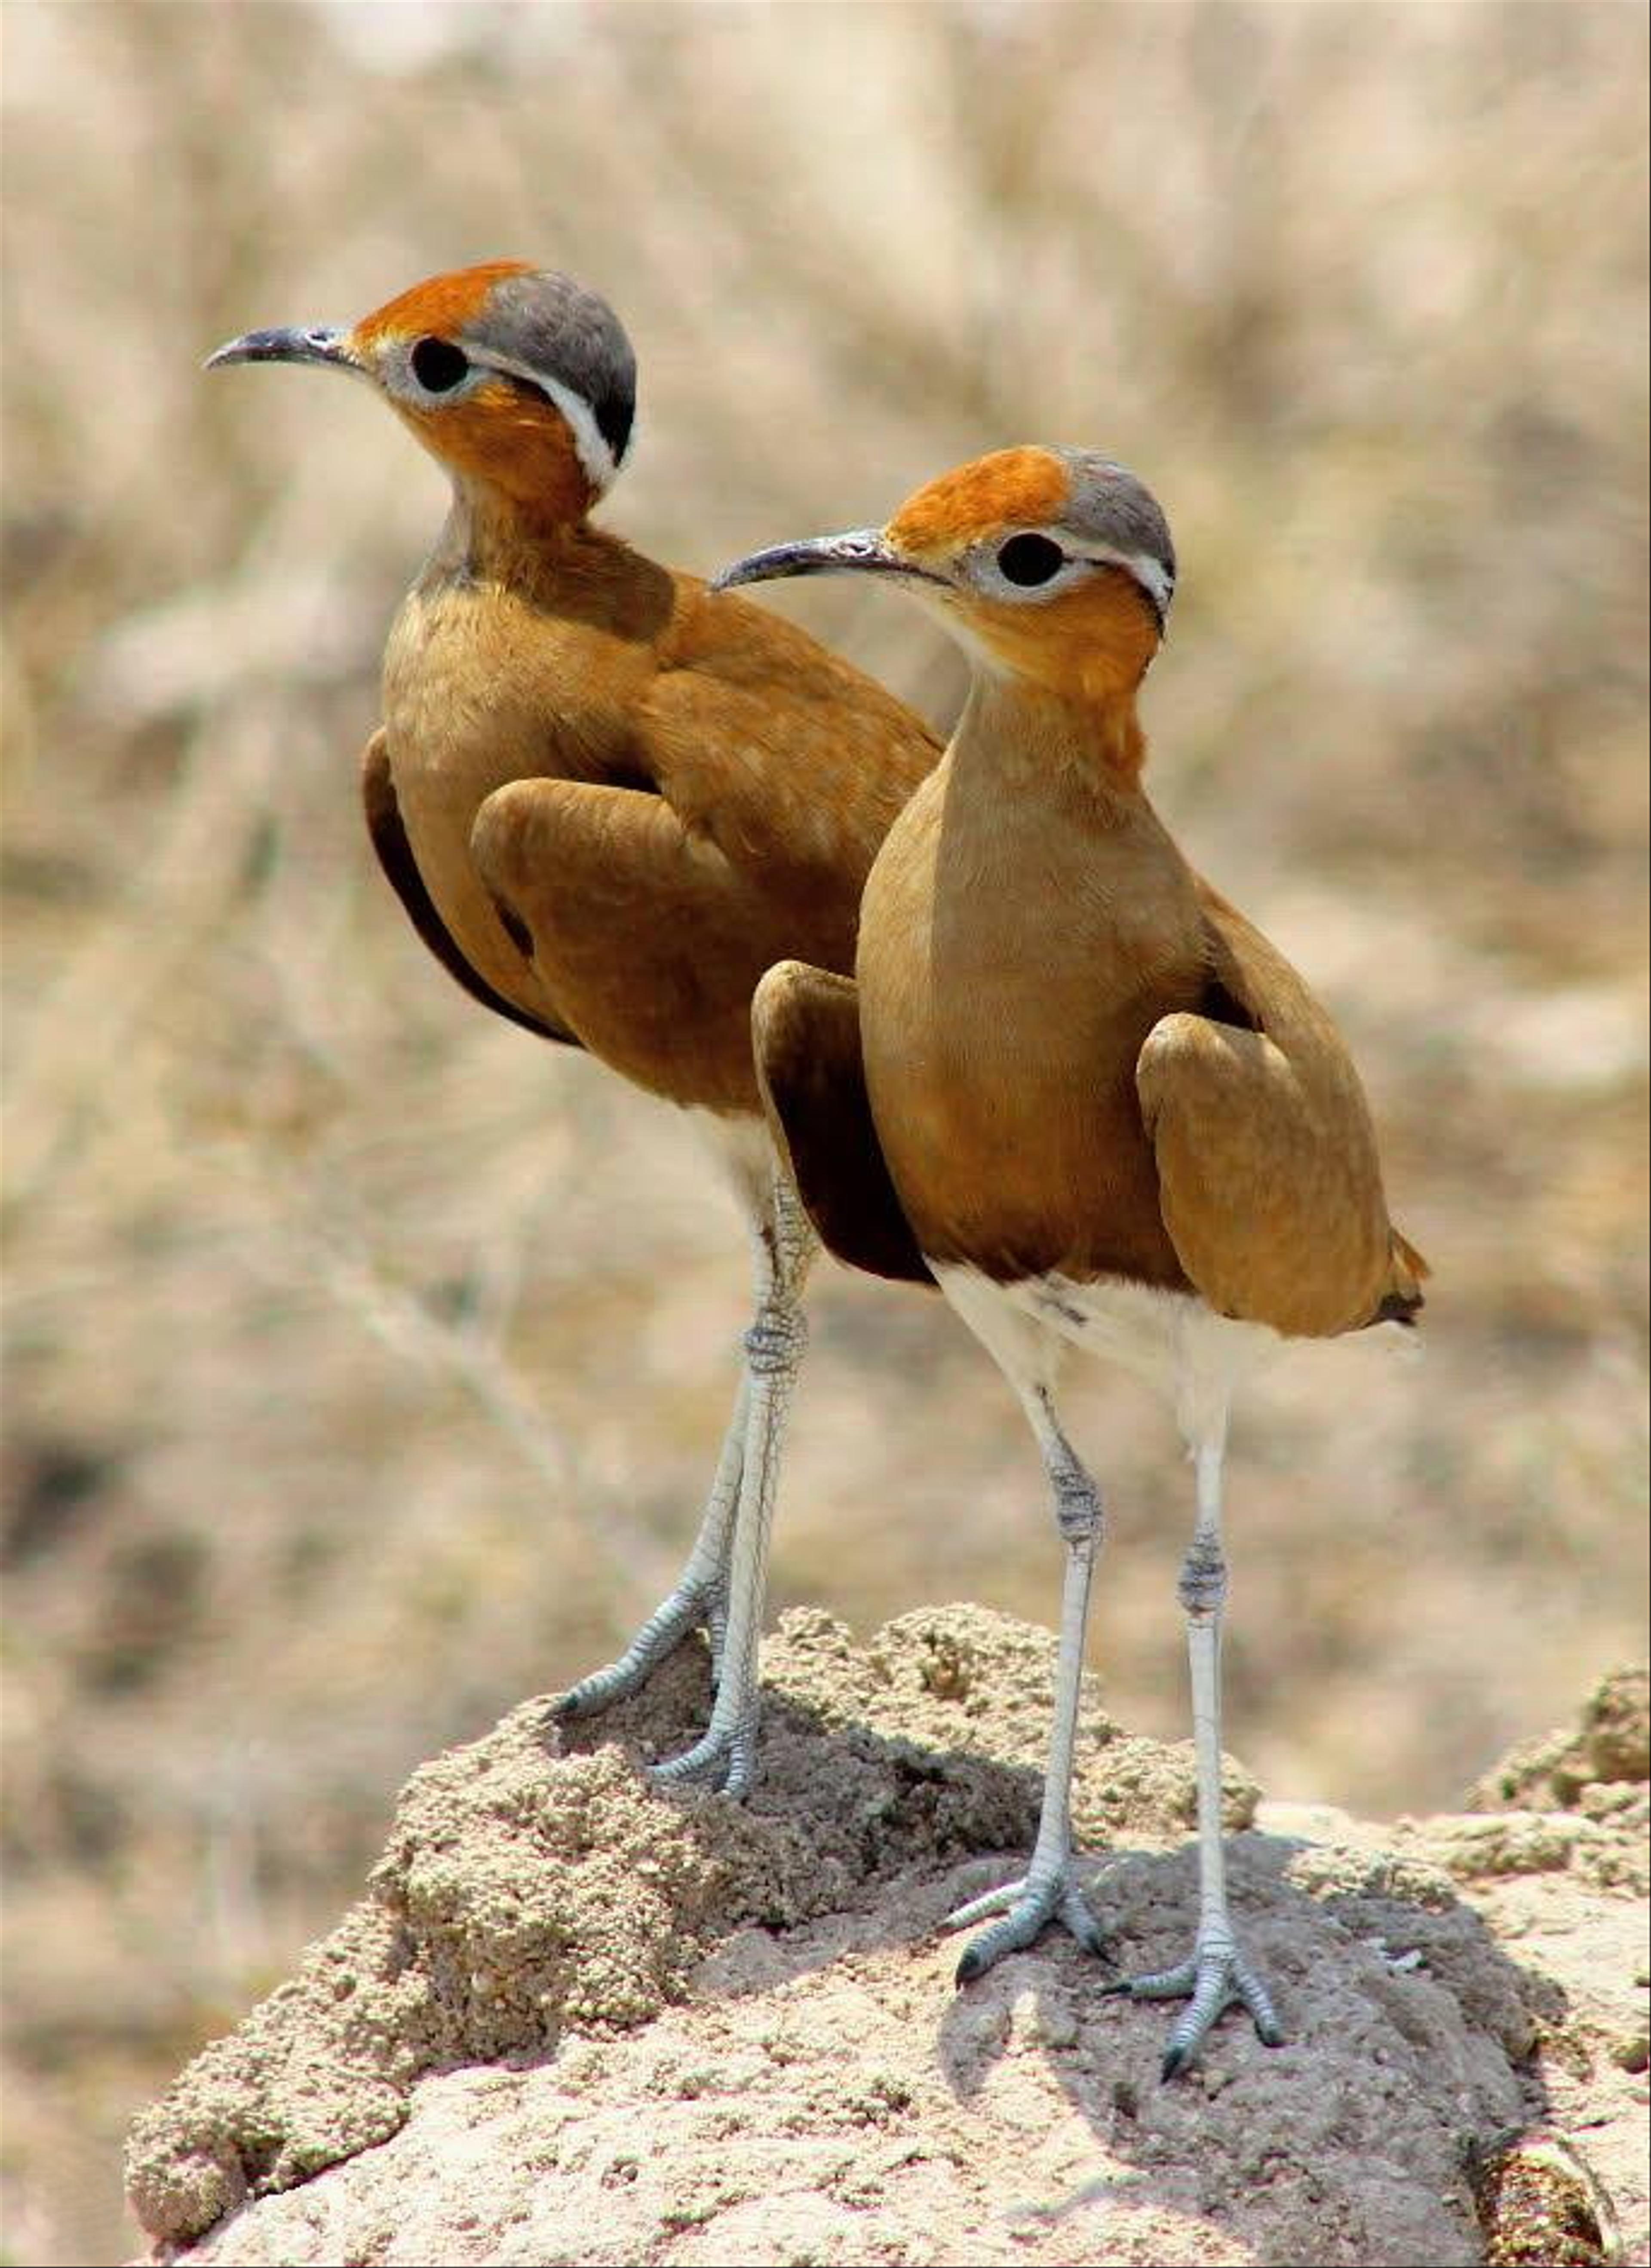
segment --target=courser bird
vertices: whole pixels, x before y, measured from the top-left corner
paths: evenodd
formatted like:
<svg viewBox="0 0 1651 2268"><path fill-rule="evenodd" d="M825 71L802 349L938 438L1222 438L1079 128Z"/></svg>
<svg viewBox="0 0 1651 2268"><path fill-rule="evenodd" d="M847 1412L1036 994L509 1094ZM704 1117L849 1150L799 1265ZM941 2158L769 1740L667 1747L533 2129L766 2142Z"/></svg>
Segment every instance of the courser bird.
<svg viewBox="0 0 1651 2268"><path fill-rule="evenodd" d="M371 386L450 475L453 502L435 549L394 620L384 659L381 724L366 744L360 773L367 823L385 873L424 944L475 1000L542 1037L585 1048L638 1086L694 1114L725 1164L752 1233L755 1300L740 1384L703 1522L679 1581L619 1659L560 1697L558 1714L585 1716L637 1690L687 1631L703 1624L711 1636L718 1690L704 1737L660 1769L664 1778L712 1778L738 1793L754 1769L758 1640L782 1430L806 1336L800 1300L815 1244L765 1133L749 1042L751 992L763 970L791 954L834 969L851 967L860 888L888 825L940 753L928 728L881 688L764 608L709 601L703 581L646 559L588 517L629 455L637 372L630 340L605 300L565 276L504 260L431 278L347 328L255 330L218 349L207 365L290 362L344 372Z"/></svg>
<svg viewBox="0 0 1651 2268"><path fill-rule="evenodd" d="M725 569L719 587L827 571L884 576L931 608L971 659L972 688L946 755L892 827L866 888L854 981L794 961L767 975L753 1003L755 1046L772 1122L822 1241L848 1263L899 1275L921 1260L1009 1378L1037 1437L1066 1554L1053 1736L1038 1835L1027 1875L954 1914L957 1925L999 1915L963 1954L963 1983L1058 1919L1097 1951L1100 1936L1074 1874L1068 1804L1091 1574L1103 1522L1098 1490L1062 1432L1055 1395L1063 1353L1075 1344L1119 1359L1169 1395L1196 1470L1196 1522L1179 1580L1190 1660L1197 1774L1200 1912L1190 1959L1113 1989L1144 1998L1190 1997L1167 2044L1166 2078L1187 2063L1224 2008L1241 2000L1270 2044L1282 2036L1267 1986L1239 1947L1227 1908L1221 1837L1220 1649L1227 1580L1221 1528L1223 1459L1233 1388L1271 1348L1414 1317L1426 1264L1389 1222L1370 1116L1356 1073L1328 1016L1286 961L1182 856L1146 797L1137 693L1161 639L1175 587L1176 556L1161 509L1134 475L1094 453L1023 446L966 464L911 496L886 527L781 545Z"/></svg>

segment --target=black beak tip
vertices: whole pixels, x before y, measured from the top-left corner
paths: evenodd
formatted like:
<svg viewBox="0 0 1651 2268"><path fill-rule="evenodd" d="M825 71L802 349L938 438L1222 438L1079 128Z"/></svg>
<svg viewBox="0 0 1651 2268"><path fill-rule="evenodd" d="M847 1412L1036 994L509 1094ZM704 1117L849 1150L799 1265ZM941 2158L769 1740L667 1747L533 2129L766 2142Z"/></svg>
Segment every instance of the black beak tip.
<svg viewBox="0 0 1651 2268"><path fill-rule="evenodd" d="M904 560L890 549L880 530L855 529L843 534L784 543L748 555L722 568L711 580L710 588L717 593L757 582L856 571L873 571L910 576L914 571Z"/></svg>
<svg viewBox="0 0 1651 2268"><path fill-rule="evenodd" d="M256 330L225 342L206 357L201 368L207 371L237 364L264 362L309 363L349 371L361 368L346 347L346 333L328 327L313 326L306 328L276 328Z"/></svg>
<svg viewBox="0 0 1651 2268"><path fill-rule="evenodd" d="M826 563L816 556L816 547L809 543L787 543L746 555L721 567L711 579L710 589L719 593L760 582L782 579L819 571Z"/></svg>

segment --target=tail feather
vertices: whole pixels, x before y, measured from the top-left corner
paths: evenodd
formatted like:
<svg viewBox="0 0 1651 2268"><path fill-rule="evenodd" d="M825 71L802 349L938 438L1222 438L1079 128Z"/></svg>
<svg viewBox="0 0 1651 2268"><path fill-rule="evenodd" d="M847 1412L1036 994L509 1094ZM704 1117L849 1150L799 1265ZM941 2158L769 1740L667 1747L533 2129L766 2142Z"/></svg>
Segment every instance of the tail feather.
<svg viewBox="0 0 1651 2268"><path fill-rule="evenodd" d="M1426 1280L1433 1272L1427 1260L1395 1228L1391 1233L1393 1253L1396 1269L1403 1269L1415 1284Z"/></svg>
<svg viewBox="0 0 1651 2268"><path fill-rule="evenodd" d="M1369 1321L1372 1325L1389 1321L1413 1327L1416 1317L1426 1303L1420 1286L1433 1273L1425 1257L1396 1229L1390 1232L1390 1280Z"/></svg>

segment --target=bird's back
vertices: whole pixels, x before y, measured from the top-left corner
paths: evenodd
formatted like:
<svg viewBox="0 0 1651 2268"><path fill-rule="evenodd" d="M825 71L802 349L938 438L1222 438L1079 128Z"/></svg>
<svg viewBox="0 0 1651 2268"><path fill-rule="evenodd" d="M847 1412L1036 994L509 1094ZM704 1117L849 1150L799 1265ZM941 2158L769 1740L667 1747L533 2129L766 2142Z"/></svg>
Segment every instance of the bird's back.
<svg viewBox="0 0 1651 2268"><path fill-rule="evenodd" d="M742 602L709 601L698 579L660 567L606 533L585 525L550 544L502 558L444 544L401 611L385 659L386 761L409 850L430 897L465 961L512 1006L564 1026L615 1069L674 1100L728 1110L756 1108L748 1025L750 993L765 968L791 954L842 971L852 966L860 889L893 818L940 753L928 728L888 694L791 624Z"/></svg>

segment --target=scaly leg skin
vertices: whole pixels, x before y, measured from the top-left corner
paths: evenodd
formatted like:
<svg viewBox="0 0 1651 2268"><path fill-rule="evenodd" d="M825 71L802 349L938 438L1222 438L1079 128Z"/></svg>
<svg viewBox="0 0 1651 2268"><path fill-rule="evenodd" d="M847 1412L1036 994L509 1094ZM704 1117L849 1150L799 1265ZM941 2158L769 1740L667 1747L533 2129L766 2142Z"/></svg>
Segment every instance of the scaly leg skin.
<svg viewBox="0 0 1651 2268"><path fill-rule="evenodd" d="M715 1703L705 1734L690 1749L652 1768L652 1778L666 1786L707 1778L736 1798L748 1792L755 1768L758 1714L758 1659L769 1550L785 1418L807 1337L800 1297L818 1245L790 1186L778 1174L756 1240L758 1303L745 1344L748 1403L728 1574L727 1614Z"/></svg>
<svg viewBox="0 0 1651 2268"><path fill-rule="evenodd" d="M1248 2009L1264 2045L1281 2045L1284 2036L1268 1988L1238 1947L1227 1908L1221 1815L1220 1639L1227 1579L1220 1532L1224 1422L1214 1437L1195 1448L1199 1512L1195 1534L1185 1557L1179 1587L1187 1624L1196 1747L1200 1898L1198 1926L1192 1956L1171 1970L1136 1977L1111 1989L1142 2000L1188 1997L1189 2005L1170 2032L1161 2074L1169 2081L1193 2059L1222 2013L1238 2004Z"/></svg>
<svg viewBox="0 0 1651 2268"><path fill-rule="evenodd" d="M749 1372L743 1372L701 1528L677 1583L615 1661L586 1676L552 1703L550 1716L563 1721L594 1715L641 1690L657 1668L690 1631L704 1626L710 1638L714 1677L719 1669L726 1624L730 1562L734 1520L744 1461L751 1390Z"/></svg>
<svg viewBox="0 0 1651 2268"><path fill-rule="evenodd" d="M972 1901L948 1916L946 1927L967 1926L994 1913L1002 1917L968 1946L955 1972L959 1985L972 1982L1007 1953L1028 1947L1049 1923L1061 1922L1087 1952L1101 1953L1103 1934L1087 1905L1073 1867L1070 1828L1070 1795L1080 1693L1084 1637L1094 1562L1102 1530L1102 1507L1095 1487L1059 1430L1048 1389L1041 1384L1023 1390L1054 1492L1057 1520L1066 1552L1053 1729L1039 1830L1027 1875Z"/></svg>

